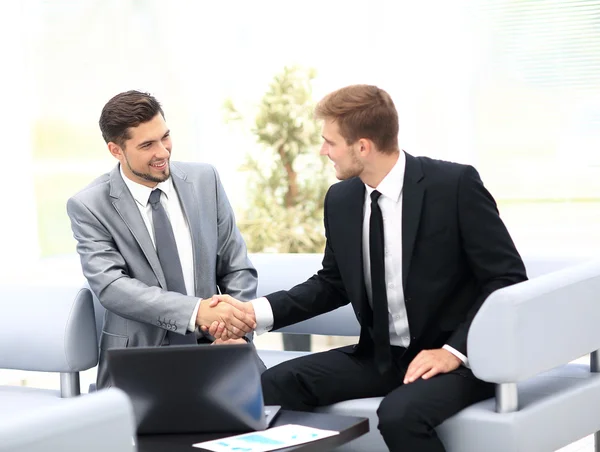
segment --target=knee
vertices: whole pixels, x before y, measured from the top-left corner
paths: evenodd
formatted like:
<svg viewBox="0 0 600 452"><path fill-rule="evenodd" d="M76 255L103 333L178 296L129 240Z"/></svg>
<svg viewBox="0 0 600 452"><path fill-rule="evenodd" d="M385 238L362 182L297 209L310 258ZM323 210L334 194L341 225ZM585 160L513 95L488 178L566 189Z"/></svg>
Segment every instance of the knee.
<svg viewBox="0 0 600 452"><path fill-rule="evenodd" d="M294 375L292 371L288 369L284 362L280 364L266 369L261 376L261 380L265 402L269 404L267 400L277 399L282 392L289 392L294 386Z"/></svg>
<svg viewBox="0 0 600 452"><path fill-rule="evenodd" d="M310 410L312 399L305 389L300 376L287 363L283 363L268 369L262 374L261 379L264 402L268 405L279 405L286 409L301 411L305 411Z"/></svg>
<svg viewBox="0 0 600 452"><path fill-rule="evenodd" d="M287 363L282 363L271 368L267 368L261 375L261 379L263 386L269 386L285 384L290 384L292 379L293 373L288 370L285 365Z"/></svg>
<svg viewBox="0 0 600 452"><path fill-rule="evenodd" d="M419 413L419 408L417 403L407 398L395 398L385 397L382 401L377 411L379 421L378 428L384 437L386 433L415 430L423 422Z"/></svg>

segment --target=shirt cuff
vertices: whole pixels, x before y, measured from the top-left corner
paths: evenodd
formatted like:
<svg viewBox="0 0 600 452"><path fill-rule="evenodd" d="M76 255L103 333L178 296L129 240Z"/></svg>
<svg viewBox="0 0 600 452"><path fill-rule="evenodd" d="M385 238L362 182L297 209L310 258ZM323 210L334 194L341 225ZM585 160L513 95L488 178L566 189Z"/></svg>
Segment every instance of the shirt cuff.
<svg viewBox="0 0 600 452"><path fill-rule="evenodd" d="M253 306L255 314L256 323L255 334L260 335L269 331L272 329L274 322L274 317L272 308L269 302L266 297L262 297L251 301L250 302Z"/></svg>
<svg viewBox="0 0 600 452"><path fill-rule="evenodd" d="M196 329L196 324L197 316L200 305L201 300L200 298L196 304L196 305L189 323L187 328L189 332L194 332Z"/></svg>
<svg viewBox="0 0 600 452"><path fill-rule="evenodd" d="M452 347L446 344L445 344L442 348L448 351L461 360L464 366L468 368L469 368L468 362L468 358L464 355Z"/></svg>

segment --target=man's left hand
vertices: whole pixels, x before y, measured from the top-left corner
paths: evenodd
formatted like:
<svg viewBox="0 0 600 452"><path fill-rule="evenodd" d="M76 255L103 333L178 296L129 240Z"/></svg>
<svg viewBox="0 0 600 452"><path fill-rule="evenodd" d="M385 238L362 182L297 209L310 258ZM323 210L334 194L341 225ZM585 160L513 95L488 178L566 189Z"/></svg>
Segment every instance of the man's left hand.
<svg viewBox="0 0 600 452"><path fill-rule="evenodd" d="M440 349L426 350L421 351L412 361L408 367L404 380L404 384L412 383L419 378L428 379L440 373L448 373L458 368L463 363L460 359L445 349L441 348Z"/></svg>

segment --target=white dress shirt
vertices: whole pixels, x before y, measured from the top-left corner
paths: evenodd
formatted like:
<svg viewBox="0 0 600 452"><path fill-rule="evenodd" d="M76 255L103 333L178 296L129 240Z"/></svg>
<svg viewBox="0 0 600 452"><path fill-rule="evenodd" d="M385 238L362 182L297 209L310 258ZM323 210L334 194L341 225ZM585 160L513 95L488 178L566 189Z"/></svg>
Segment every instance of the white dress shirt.
<svg viewBox="0 0 600 452"><path fill-rule="evenodd" d="M386 293L388 302L390 343L397 346L408 347L410 343L410 334L404 298L402 276L402 192L405 164L405 156L403 152L395 165L381 182L377 188L381 195L378 201L382 214L384 231L384 254ZM365 195L363 213L362 244L364 280L369 304L373 307L369 239L370 233L371 200L370 195L375 189L365 184Z"/></svg>
<svg viewBox="0 0 600 452"><path fill-rule="evenodd" d="M410 344L410 331L404 297L402 275L402 191L406 160L405 152L400 152L399 157L395 165L376 188L381 194L378 203L382 212L384 227L384 254L386 291L388 303L390 345L408 348ZM370 262L369 237L369 232L371 208L371 194L375 189L365 184L365 196L363 214L362 243L364 278L369 302L372 307L372 286ZM273 311L267 299L263 297L252 301L255 312L257 326L256 330L257 334L261 334L271 329L273 325ZM447 344L442 347L456 356L467 366L467 357Z"/></svg>
<svg viewBox="0 0 600 452"><path fill-rule="evenodd" d="M191 235L189 227L171 177L157 185L154 189L133 181L125 176L120 167L121 176L133 197L148 231L153 244L156 248L151 209L149 198L152 191L157 188L162 191L160 201L166 212L171 223L182 268L186 291L188 296L195 296L193 252ZM197 312L199 308L200 300L198 300L188 327L188 331L195 331Z"/></svg>

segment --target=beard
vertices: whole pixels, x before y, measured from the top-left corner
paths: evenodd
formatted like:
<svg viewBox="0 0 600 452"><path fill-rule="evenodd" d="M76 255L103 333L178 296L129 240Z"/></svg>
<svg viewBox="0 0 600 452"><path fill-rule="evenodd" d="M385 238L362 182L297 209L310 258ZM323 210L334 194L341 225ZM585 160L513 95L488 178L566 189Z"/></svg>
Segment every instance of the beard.
<svg viewBox="0 0 600 452"><path fill-rule="evenodd" d="M359 159L356 151L353 148L350 154L351 159L347 168L341 169L338 165L338 171L336 172L336 176L338 180L346 180L351 178L360 176L364 169L364 165Z"/></svg>
<svg viewBox="0 0 600 452"><path fill-rule="evenodd" d="M149 173L144 173L133 169L125 155L126 162L129 169L132 173L138 177L151 182L156 183L160 183L166 181L170 176L170 171L169 162L167 162L167 165L162 175L158 176L153 175Z"/></svg>

